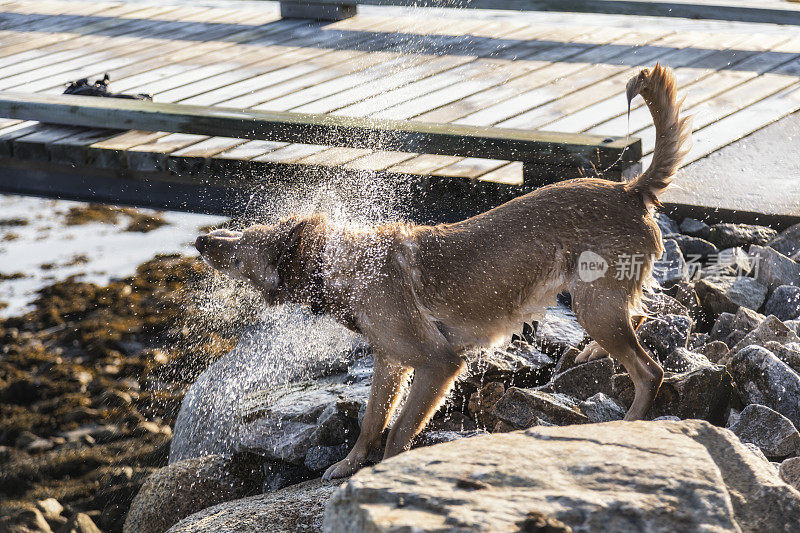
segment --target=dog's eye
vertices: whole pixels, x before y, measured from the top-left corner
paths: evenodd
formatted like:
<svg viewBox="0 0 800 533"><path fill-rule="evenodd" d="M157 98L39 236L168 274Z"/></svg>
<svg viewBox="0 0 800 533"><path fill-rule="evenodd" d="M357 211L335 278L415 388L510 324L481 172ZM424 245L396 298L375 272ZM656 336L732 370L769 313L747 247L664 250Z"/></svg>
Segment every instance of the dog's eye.
<svg viewBox="0 0 800 533"><path fill-rule="evenodd" d="M243 265L242 259L236 258L234 260L234 265L237 269L241 269Z"/></svg>

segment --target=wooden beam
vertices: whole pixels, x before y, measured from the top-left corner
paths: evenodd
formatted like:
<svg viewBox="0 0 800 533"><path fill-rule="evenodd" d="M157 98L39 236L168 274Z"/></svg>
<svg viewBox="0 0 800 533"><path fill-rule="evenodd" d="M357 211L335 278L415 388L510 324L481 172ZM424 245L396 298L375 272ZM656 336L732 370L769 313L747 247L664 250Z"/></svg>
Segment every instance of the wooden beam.
<svg viewBox="0 0 800 533"><path fill-rule="evenodd" d="M341 1L334 3L324 3L313 1L296 1L290 0L280 2L280 13L282 18L295 18L328 21L338 21L355 16L357 12L356 2L352 1Z"/></svg>
<svg viewBox="0 0 800 533"><path fill-rule="evenodd" d="M219 180L193 176L182 178L165 173L141 173L43 161L21 161L16 159L0 157L0 192L7 193L185 211L234 216L240 215L254 191L251 186L256 178L262 188L257 189L266 197L278 193L296 177L293 172L301 173L307 180L325 175L313 168L274 168L242 169L235 178ZM378 175L398 184L414 183L413 194L409 199L407 215L413 220L425 222L438 221L452 222L477 214L526 192L528 188L464 179L396 174L389 172ZM691 217L708 222L758 223L781 229L800 223L800 214L736 211L684 204L665 204L667 214L678 218Z"/></svg>
<svg viewBox="0 0 800 533"><path fill-rule="evenodd" d="M74 126L132 129L334 146L485 158L578 168L599 168L622 171L641 159L641 143L639 139L578 134L568 134L487 127L478 127L316 114L258 111L70 95L53 95L0 92L0 117Z"/></svg>
<svg viewBox="0 0 800 533"><path fill-rule="evenodd" d="M768 8L757 0L734 1L728 0L712 0L701 3L679 2L668 0L357 0L357 4L383 6L387 5L423 7L487 9L524 11L545 11L591 13L720 20L759 23L768 23L790 25L800 25L800 9L788 2L783 6L772 2ZM313 0L319 4L338 4L343 0ZM289 2L296 3L301 0L282 0L282 3Z"/></svg>

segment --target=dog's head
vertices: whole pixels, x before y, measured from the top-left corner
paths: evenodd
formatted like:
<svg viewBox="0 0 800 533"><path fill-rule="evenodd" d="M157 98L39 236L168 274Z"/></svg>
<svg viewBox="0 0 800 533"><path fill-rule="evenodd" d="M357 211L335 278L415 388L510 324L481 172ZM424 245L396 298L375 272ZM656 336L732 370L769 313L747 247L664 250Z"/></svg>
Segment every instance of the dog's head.
<svg viewBox="0 0 800 533"><path fill-rule="evenodd" d="M657 63L654 67L642 69L639 73L628 81L626 85L626 95L629 105L635 96L641 95L648 101L652 90L658 90L659 86L667 85L672 76L671 71Z"/></svg>
<svg viewBox="0 0 800 533"><path fill-rule="evenodd" d="M287 263L292 260L300 243L303 231L308 224L308 219L294 217L282 221L274 225L254 225L242 231L219 229L197 237L195 245L201 256L209 265L233 278L248 282L263 293L269 304L283 303L286 298L285 276L287 271Z"/></svg>

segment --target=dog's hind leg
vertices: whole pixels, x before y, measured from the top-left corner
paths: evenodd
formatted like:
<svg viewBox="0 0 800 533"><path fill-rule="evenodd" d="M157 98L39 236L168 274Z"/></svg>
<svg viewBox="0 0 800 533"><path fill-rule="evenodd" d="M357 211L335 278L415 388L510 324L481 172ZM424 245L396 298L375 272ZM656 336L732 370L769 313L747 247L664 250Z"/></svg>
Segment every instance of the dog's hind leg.
<svg viewBox="0 0 800 533"><path fill-rule="evenodd" d="M637 338L631 320L631 316L627 294L619 287L598 287L586 284L582 284L573 290L573 308L580 323L593 339L606 351L623 364L633 381L635 390L634 400L626 415L625 420L642 420L651 406L660 387L663 377L663 369L644 351Z"/></svg>
<svg viewBox="0 0 800 533"><path fill-rule="evenodd" d="M609 352L602 347L595 341L591 341L579 354L574 361L577 363L582 363L611 356ZM638 328L644 320L645 316L633 317L633 319L637 322L636 331Z"/></svg>
<svg viewBox="0 0 800 533"><path fill-rule="evenodd" d="M372 382L368 401L359 436L353 448L345 459L329 467L323 476L326 480L348 476L356 472L365 462L370 451L380 438L385 427L400 398L400 393L410 369L394 364L376 353L374 360Z"/></svg>
<svg viewBox="0 0 800 533"><path fill-rule="evenodd" d="M389 434L384 454L384 459L391 457L409 449L413 439L433 415L441 404L464 364L462 359L453 352L449 352L445 355L433 352L431 356L430 364L416 367L409 394L403 407Z"/></svg>

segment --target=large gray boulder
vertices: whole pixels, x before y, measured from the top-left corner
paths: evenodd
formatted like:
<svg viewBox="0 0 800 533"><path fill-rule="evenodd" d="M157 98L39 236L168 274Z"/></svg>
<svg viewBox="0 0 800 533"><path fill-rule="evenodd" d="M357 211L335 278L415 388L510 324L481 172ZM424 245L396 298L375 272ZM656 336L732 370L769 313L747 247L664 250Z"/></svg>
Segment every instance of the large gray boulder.
<svg viewBox="0 0 800 533"><path fill-rule="evenodd" d="M318 479L291 486L277 491L223 503L207 508L184 519L169 529L169 533L206 533L210 532L243 533L261 532L280 533L316 532L321 531L325 505L333 491L341 484L342 480L324 481Z"/></svg>
<svg viewBox="0 0 800 533"><path fill-rule="evenodd" d="M552 392L565 394L583 401L599 392L610 396L613 391L613 377L615 373L615 362L611 357L607 357L583 363L568 369L563 372L554 375L549 383L539 389L548 392Z"/></svg>
<svg viewBox="0 0 800 533"><path fill-rule="evenodd" d="M522 429L537 425L562 425L586 423L590 421L579 409L577 400L567 395L556 393L552 394L538 390L510 387L494 406L492 413L496 418L516 429Z"/></svg>
<svg viewBox="0 0 800 533"><path fill-rule="evenodd" d="M791 421L796 427L800 427L800 375L769 351L763 347L752 345L744 348L737 352L726 365L733 379L740 397L745 404L759 404L764 405L780 413Z"/></svg>
<svg viewBox="0 0 800 533"><path fill-rule="evenodd" d="M800 454L800 434L791 421L779 413L765 406L757 404L750 404L744 408L735 423L728 428L737 435L743 442L756 444L767 457L781 458Z"/></svg>
<svg viewBox="0 0 800 533"><path fill-rule="evenodd" d="M770 291L782 285L789 285L800 286L800 263L797 262L769 247L755 246L751 246L749 253L753 261L757 262L756 275L756 279L768 287Z"/></svg>
<svg viewBox="0 0 800 533"><path fill-rule="evenodd" d="M799 251L800 251L800 224L795 224L785 230L773 240L768 243L768 246L776 250L787 257L791 257Z"/></svg>
<svg viewBox="0 0 800 533"><path fill-rule="evenodd" d="M695 289L702 306L706 312L716 316L723 312L734 313L742 306L755 310L759 309L764 302L768 290L766 285L755 279L747 277L727 276L718 276L699 280L695 285Z"/></svg>
<svg viewBox="0 0 800 533"><path fill-rule="evenodd" d="M686 348L693 324L692 319L688 316L672 314L667 314L644 322L636 333L642 345L654 352L659 359L665 357L678 348Z"/></svg>
<svg viewBox="0 0 800 533"><path fill-rule="evenodd" d="M743 224L722 223L711 226L710 230L704 237L721 248L726 248L744 246L752 244L758 245L762 245L774 239L779 234L776 230L763 226Z"/></svg>
<svg viewBox="0 0 800 533"><path fill-rule="evenodd" d="M689 371L676 373L666 372L661 387L647 416L653 418L664 416L676 416L682 419L701 419L720 424L724 421L727 407L730 402L731 386L731 379L724 366L709 363L691 367ZM614 375L614 397L627 406L631 405L634 395L634 387L628 373ZM699 356L694 362L703 361Z"/></svg>
<svg viewBox="0 0 800 533"><path fill-rule="evenodd" d="M472 438L411 451L359 472L334 493L326 508L324 530L330 533L364 532L501 531L604 531L615 532L728 531L732 532L795 531L800 517L800 493L783 482L769 463L755 455L730 432L700 421L675 422L619 422L561 427L538 427L523 431ZM533 524L549 525L552 529L534 529Z"/></svg>
<svg viewBox="0 0 800 533"><path fill-rule="evenodd" d="M268 460L298 465L305 464L310 451L313 457L308 460L320 470L330 466L320 463L319 447L335 447L347 443L354 443L359 431L358 421L360 412L365 407L369 392L370 380L366 378L355 382L345 374L273 388L244 398L242 402L238 433L237 449L257 452ZM330 465L337 460L331 454Z"/></svg>
<svg viewBox="0 0 800 533"><path fill-rule="evenodd" d="M792 320L800 317L800 286L790 285L781 285L775 289L765 305L765 314L774 315L782 320Z"/></svg>
<svg viewBox="0 0 800 533"><path fill-rule="evenodd" d="M320 377L334 372L347 370L347 365L361 352L354 336L330 319L311 315L301 310L285 306L268 310L259 323L244 333L236 347L208 368L188 390L178 414L170 449L170 463L211 454L228 455L243 447L242 442L248 439L250 428L241 424L242 400L262 390Z"/></svg>
<svg viewBox="0 0 800 533"><path fill-rule="evenodd" d="M769 316L763 321L756 328L745 335L741 339L731 347L731 354L735 354L747 346L756 345L764 347L767 342L777 342L781 344L792 344L800 342L800 337L783 322L774 316Z"/></svg>
<svg viewBox="0 0 800 533"><path fill-rule="evenodd" d="M257 493L261 489L259 472L260 464L249 464L245 461L212 455L180 461L160 469L149 477L133 500L123 528L123 533L162 533L183 518L212 505Z"/></svg>

